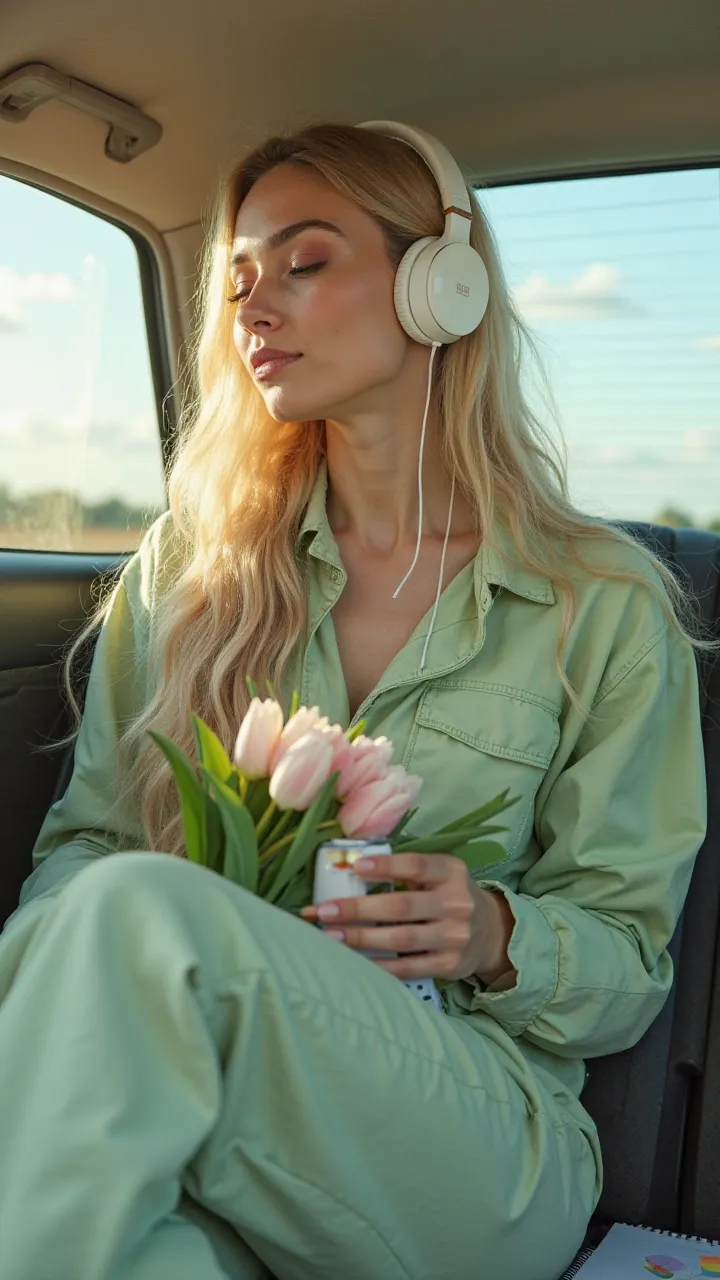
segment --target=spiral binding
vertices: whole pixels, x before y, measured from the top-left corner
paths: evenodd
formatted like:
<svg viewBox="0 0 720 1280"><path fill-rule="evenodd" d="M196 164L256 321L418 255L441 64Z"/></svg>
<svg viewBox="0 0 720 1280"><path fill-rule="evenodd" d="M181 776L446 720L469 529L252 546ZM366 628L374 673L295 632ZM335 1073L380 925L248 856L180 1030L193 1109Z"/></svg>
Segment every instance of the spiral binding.
<svg viewBox="0 0 720 1280"><path fill-rule="evenodd" d="M563 1275L562 1280L570 1280L578 1274L586 1261L588 1261L595 1251L593 1248L584 1248L577 1256L569 1268Z"/></svg>
<svg viewBox="0 0 720 1280"><path fill-rule="evenodd" d="M720 1247L720 1240L711 1240L695 1235L690 1235L657 1228L644 1227L643 1230L658 1236L716 1247ZM571 1280L578 1275L585 1263L592 1257L596 1250L595 1248L583 1248L568 1269L563 1274L561 1280ZM623 1225L633 1225L631 1224L619 1224Z"/></svg>

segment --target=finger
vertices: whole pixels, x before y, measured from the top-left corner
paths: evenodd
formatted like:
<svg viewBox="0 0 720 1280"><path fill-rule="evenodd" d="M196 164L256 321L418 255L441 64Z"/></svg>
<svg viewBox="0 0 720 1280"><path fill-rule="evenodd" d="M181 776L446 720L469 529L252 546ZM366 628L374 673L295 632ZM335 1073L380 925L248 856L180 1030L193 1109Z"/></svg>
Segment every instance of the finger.
<svg viewBox="0 0 720 1280"><path fill-rule="evenodd" d="M379 922L423 921L440 919L448 914L440 895L430 891L370 895L354 898L342 898L325 902L314 908L312 917L307 917L334 925L360 921L368 923Z"/></svg>
<svg viewBox="0 0 720 1280"><path fill-rule="evenodd" d="M334 921L330 927L333 935L350 947L359 950L375 950L412 953L444 950L453 944L453 938L448 936L447 926L442 922L435 922L424 924L394 925L375 927L343 926L338 928ZM342 940L337 936L342 933Z"/></svg>
<svg viewBox="0 0 720 1280"><path fill-rule="evenodd" d="M415 980L431 978L441 978L447 980L453 979L459 970L459 957L457 951L441 951L433 953L394 958L373 958L371 962L402 980Z"/></svg>
<svg viewBox="0 0 720 1280"><path fill-rule="evenodd" d="M378 855L362 859L355 863L353 869L358 875L371 880L398 880L429 884L439 884L452 877L466 874L466 864L460 859L448 854L435 854L406 853L402 854Z"/></svg>

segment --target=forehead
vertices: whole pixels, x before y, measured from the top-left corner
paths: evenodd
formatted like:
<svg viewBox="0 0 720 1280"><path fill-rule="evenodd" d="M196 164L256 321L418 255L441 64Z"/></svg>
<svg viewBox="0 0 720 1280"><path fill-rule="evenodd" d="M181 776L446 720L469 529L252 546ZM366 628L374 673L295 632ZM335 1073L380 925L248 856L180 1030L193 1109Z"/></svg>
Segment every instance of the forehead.
<svg viewBox="0 0 720 1280"><path fill-rule="evenodd" d="M335 223L349 235L366 225L375 226L374 220L353 201L343 195L321 177L300 165L287 162L277 166L255 183L240 207L235 224L235 248L251 247L260 243L285 226L307 219L317 218Z"/></svg>

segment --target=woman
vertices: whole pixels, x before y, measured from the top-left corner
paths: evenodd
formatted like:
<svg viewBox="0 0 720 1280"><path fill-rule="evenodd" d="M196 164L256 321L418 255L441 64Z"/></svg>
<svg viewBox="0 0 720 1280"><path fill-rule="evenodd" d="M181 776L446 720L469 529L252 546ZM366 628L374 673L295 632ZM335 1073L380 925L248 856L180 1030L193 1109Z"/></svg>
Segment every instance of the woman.
<svg viewBox="0 0 720 1280"><path fill-rule="evenodd" d="M318 126L258 148L229 178L206 253L197 362L198 387L172 469L169 512L152 526L104 610L68 792L46 816L19 909L0 938L0 1274L3 1280L213 1280L222 1275L302 1280L556 1279L578 1249L602 1186L596 1130L580 1103L585 1059L631 1046L659 1013L671 984L670 941L704 832L704 776L693 649L672 609L683 601L668 574L626 538L578 514L519 386L521 326L511 306L488 228L475 202L470 237L490 276L488 309L478 328L438 350L407 335L392 301L397 264L418 238L441 235L445 221L437 185L425 161L404 141L347 126ZM392 738L396 758L425 779L416 829L432 830L508 786L521 800L508 814L507 861L477 880L450 855L396 856L374 868L410 882L412 890L336 904L335 940L176 855L183 853L173 785L146 732L158 728L189 747L189 710L205 717L230 747L246 704L246 675L274 681L345 725L362 714L370 732ZM399 980L428 974L448 981L444 1013L424 1007ZM352 952L380 945L404 954L374 963ZM423 432L422 507L415 491Z"/></svg>

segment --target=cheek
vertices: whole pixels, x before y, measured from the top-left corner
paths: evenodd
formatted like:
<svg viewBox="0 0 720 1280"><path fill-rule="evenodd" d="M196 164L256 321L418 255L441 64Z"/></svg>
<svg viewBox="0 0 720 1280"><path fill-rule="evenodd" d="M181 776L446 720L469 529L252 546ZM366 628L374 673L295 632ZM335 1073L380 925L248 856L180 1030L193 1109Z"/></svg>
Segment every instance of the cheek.
<svg viewBox="0 0 720 1280"><path fill-rule="evenodd" d="M239 356L244 359L250 340L249 336L247 332L240 323L237 314L233 321L232 338L234 346Z"/></svg>
<svg viewBox="0 0 720 1280"><path fill-rule="evenodd" d="M355 362L359 356L385 367L392 366L404 356L407 340L396 314L393 299L393 276L354 272L348 277L334 281L331 287L321 288L320 283L307 302L308 339L309 349L321 360L326 357L340 359L344 356Z"/></svg>

